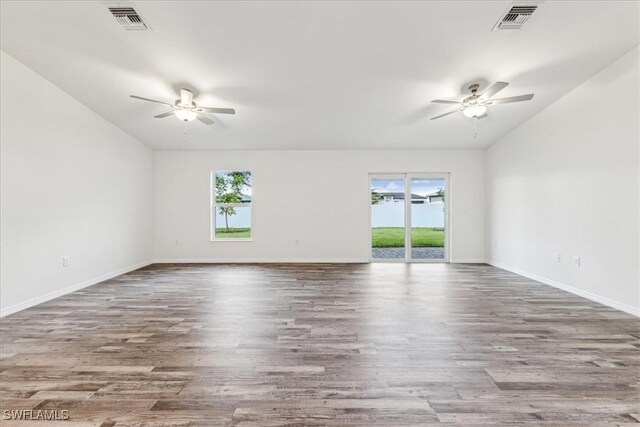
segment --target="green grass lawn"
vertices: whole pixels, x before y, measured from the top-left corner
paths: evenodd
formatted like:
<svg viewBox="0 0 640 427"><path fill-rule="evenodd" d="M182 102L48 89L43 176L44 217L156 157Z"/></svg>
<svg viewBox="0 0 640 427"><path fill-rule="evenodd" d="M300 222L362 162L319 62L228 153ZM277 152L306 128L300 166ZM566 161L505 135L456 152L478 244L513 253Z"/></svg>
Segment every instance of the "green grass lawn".
<svg viewBox="0 0 640 427"><path fill-rule="evenodd" d="M228 230L225 228L216 228L215 234L216 238L226 239L243 238L251 238L251 228L229 228Z"/></svg>
<svg viewBox="0 0 640 427"><path fill-rule="evenodd" d="M391 247L404 247L404 228L400 227L374 227L372 230L372 247L378 248ZM412 247L444 247L444 228L413 227L412 230Z"/></svg>

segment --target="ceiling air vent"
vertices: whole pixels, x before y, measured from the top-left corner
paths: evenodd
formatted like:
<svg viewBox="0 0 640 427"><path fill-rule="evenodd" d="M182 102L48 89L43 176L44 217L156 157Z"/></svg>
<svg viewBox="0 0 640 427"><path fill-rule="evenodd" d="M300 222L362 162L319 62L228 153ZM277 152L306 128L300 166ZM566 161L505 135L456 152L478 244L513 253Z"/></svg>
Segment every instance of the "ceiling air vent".
<svg viewBox="0 0 640 427"><path fill-rule="evenodd" d="M133 7L109 7L109 10L118 23L126 30L146 30L149 28L142 18Z"/></svg>
<svg viewBox="0 0 640 427"><path fill-rule="evenodd" d="M502 16L493 28L493 31L504 30L520 30L536 10L540 7L540 3L528 2L527 4L523 3L513 4Z"/></svg>

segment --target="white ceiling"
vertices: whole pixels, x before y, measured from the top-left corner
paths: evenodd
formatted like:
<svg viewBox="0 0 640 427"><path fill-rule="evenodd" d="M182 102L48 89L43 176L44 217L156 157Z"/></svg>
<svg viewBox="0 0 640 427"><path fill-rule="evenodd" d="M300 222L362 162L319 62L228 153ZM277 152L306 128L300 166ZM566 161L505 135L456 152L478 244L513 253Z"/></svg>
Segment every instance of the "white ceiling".
<svg viewBox="0 0 640 427"><path fill-rule="evenodd" d="M433 2L230 2L176 1L132 2L153 29L146 32L123 31L107 11L108 2L2 2L1 48L139 140L156 149L411 149L484 147L491 144L639 43L639 3L634 1L570 2L546 1L521 32L491 32L492 27L511 1ZM461 99L469 83L481 82L481 89L498 80L512 83L499 96L536 93L532 102L495 106L479 124L478 138L473 140L473 121L459 114L430 122L429 117L448 111L449 106L428 104L434 98ZM185 125L173 117L155 120L152 116L167 111L165 106L129 99L129 94L169 101L177 99L177 88L187 86L200 92L196 99L200 105L236 108L236 116L219 116L211 127L195 121L186 125L188 132L185 142Z"/></svg>

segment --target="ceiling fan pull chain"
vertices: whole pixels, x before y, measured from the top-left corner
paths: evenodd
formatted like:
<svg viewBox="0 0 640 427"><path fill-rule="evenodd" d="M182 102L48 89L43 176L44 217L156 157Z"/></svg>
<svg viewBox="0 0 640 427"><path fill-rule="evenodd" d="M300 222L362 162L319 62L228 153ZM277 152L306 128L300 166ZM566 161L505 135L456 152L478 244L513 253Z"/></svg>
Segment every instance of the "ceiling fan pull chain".
<svg viewBox="0 0 640 427"><path fill-rule="evenodd" d="M476 116L474 119L474 140L477 136L477 129L478 119Z"/></svg>

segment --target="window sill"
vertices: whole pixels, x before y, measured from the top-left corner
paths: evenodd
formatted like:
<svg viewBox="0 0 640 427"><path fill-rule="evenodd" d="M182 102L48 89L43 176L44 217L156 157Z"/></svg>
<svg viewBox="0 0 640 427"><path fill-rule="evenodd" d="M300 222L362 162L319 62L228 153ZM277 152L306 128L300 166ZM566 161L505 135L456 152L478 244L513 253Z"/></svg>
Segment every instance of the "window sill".
<svg viewBox="0 0 640 427"><path fill-rule="evenodd" d="M252 242L253 240L253 238L231 238L227 239L221 238L217 238L215 239L210 239L210 242Z"/></svg>

